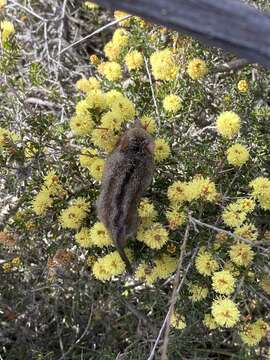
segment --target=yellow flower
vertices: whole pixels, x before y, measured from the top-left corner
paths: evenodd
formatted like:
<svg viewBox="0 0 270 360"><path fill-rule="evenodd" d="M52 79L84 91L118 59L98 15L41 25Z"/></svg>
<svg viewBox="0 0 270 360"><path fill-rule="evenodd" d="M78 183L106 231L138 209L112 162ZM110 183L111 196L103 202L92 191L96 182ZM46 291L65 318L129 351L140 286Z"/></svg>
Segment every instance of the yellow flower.
<svg viewBox="0 0 270 360"><path fill-rule="evenodd" d="M81 117L88 116L90 115L89 111L89 107L87 102L85 101L87 100L83 100L79 101L76 105L75 110L76 108L76 115Z"/></svg>
<svg viewBox="0 0 270 360"><path fill-rule="evenodd" d="M118 140L118 136L114 134L114 132L110 130L102 128L98 128L93 130L92 134L91 139L94 145L98 147L102 150L104 150L108 152L112 151L116 144Z"/></svg>
<svg viewBox="0 0 270 360"><path fill-rule="evenodd" d="M268 178L262 177L257 177L257 178L250 182L249 185L253 190L252 189L252 194L259 202L261 207L265 210L269 210L270 208L270 181Z"/></svg>
<svg viewBox="0 0 270 360"><path fill-rule="evenodd" d="M154 159L158 162L161 162L169 157L170 153L170 147L166 140L161 138L157 138L155 141Z"/></svg>
<svg viewBox="0 0 270 360"><path fill-rule="evenodd" d="M169 186L167 194L170 201L174 204L181 204L186 201L187 201L186 188L187 190L187 183L185 182L177 181L175 182Z"/></svg>
<svg viewBox="0 0 270 360"><path fill-rule="evenodd" d="M237 85L237 87L239 91L240 92L244 93L248 91L249 90L249 86L247 81L245 80L240 80Z"/></svg>
<svg viewBox="0 0 270 360"><path fill-rule="evenodd" d="M142 116L140 120L141 123L144 129L151 134L155 133L157 128L156 122L154 118L150 116Z"/></svg>
<svg viewBox="0 0 270 360"><path fill-rule="evenodd" d="M211 314L205 314L204 318L203 323L209 330L213 330L217 328L218 326L218 325L215 320Z"/></svg>
<svg viewBox="0 0 270 360"><path fill-rule="evenodd" d="M240 144L233 144L227 151L227 159L229 163L230 164L236 166L241 166L247 162L249 158L249 153L248 149L244 146Z"/></svg>
<svg viewBox="0 0 270 360"><path fill-rule="evenodd" d="M255 255L255 254L251 249L250 245L240 242L230 247L229 255L232 262L239 266L249 266L252 261Z"/></svg>
<svg viewBox="0 0 270 360"><path fill-rule="evenodd" d="M240 314L238 309L235 303L231 300L227 298L221 299L223 298L219 299L216 299L212 304L212 314L217 324L221 326L228 327L226 328L232 327L238 322Z"/></svg>
<svg viewBox="0 0 270 360"><path fill-rule="evenodd" d="M190 295L189 298L190 298L192 302L197 302L202 300L206 298L208 294L208 290L207 287L204 287L197 284L190 284L189 287L189 291Z"/></svg>
<svg viewBox="0 0 270 360"><path fill-rule="evenodd" d="M121 66L116 62L112 61L110 62L105 62L104 64L103 73L106 78L110 81L116 81L120 79L122 75Z"/></svg>
<svg viewBox="0 0 270 360"><path fill-rule="evenodd" d="M102 115L101 120L101 127L104 128L117 131L121 129L121 126L123 122L123 119L120 113L120 116L119 113L115 111L110 111Z"/></svg>
<svg viewBox="0 0 270 360"><path fill-rule="evenodd" d="M186 190L185 189L187 200L190 201L200 198L212 202L216 200L218 194L216 190L215 183L213 182L208 178L204 178L200 176L196 176L191 182L187 183Z"/></svg>
<svg viewBox="0 0 270 360"><path fill-rule="evenodd" d="M91 247L93 245L91 240L90 229L86 227L82 227L80 231L75 235L75 239L78 244L82 247L87 248Z"/></svg>
<svg viewBox="0 0 270 360"><path fill-rule="evenodd" d="M10 272L12 270L12 266L11 262L7 262L3 264L2 267L3 271L6 273Z"/></svg>
<svg viewBox="0 0 270 360"><path fill-rule="evenodd" d="M104 247L113 245L112 239L111 238L107 230L104 225L100 222L96 222L92 227L90 230L90 237L93 245L97 246L98 247Z"/></svg>
<svg viewBox="0 0 270 360"><path fill-rule="evenodd" d="M151 227L140 234L138 231L137 236L138 240L143 242L149 247L153 249L160 249L168 240L168 233L164 227L162 227L162 225L158 223L154 223Z"/></svg>
<svg viewBox="0 0 270 360"><path fill-rule="evenodd" d="M183 211L179 211L176 209L172 209L166 212L166 217L168 221L169 225L169 227L171 230L175 230L179 227L183 225L186 221L187 217L186 213Z"/></svg>
<svg viewBox="0 0 270 360"><path fill-rule="evenodd" d="M121 48L127 45L128 43L130 34L126 30L122 28L117 28L119 29L116 29L113 35L112 40L113 43Z"/></svg>
<svg viewBox="0 0 270 360"><path fill-rule="evenodd" d="M124 96L120 97L121 96L117 97L111 107L112 111L119 117L121 117L123 121L128 121L134 119L135 113L135 108L134 104L126 97Z"/></svg>
<svg viewBox="0 0 270 360"><path fill-rule="evenodd" d="M114 105L117 100L118 104L119 102L124 101L122 100L126 98L125 97L123 94L116 90L111 90L105 94L106 98L106 102L108 107L110 108Z"/></svg>
<svg viewBox="0 0 270 360"><path fill-rule="evenodd" d="M88 79L84 78L80 79L76 82L76 88L81 91L87 93L93 90L97 90L100 89L100 83L95 77L91 77Z"/></svg>
<svg viewBox="0 0 270 360"><path fill-rule="evenodd" d="M250 240L256 240L258 236L258 232L256 228L253 224L249 223L247 223L240 226L235 229L234 234L245 239Z"/></svg>
<svg viewBox="0 0 270 360"><path fill-rule="evenodd" d="M11 35L15 32L14 25L9 21L4 20L0 22L0 31L1 29L0 36L1 34L0 38L2 42L6 42Z"/></svg>
<svg viewBox="0 0 270 360"><path fill-rule="evenodd" d="M88 92L86 97L85 100L86 103L89 109L103 110L107 108L106 96L100 89L96 89Z"/></svg>
<svg viewBox="0 0 270 360"><path fill-rule="evenodd" d="M2 9L6 4L6 0L0 0L0 9Z"/></svg>
<svg viewBox="0 0 270 360"><path fill-rule="evenodd" d="M231 111L225 111L220 114L217 119L216 124L217 128L217 132L224 137L230 139L237 135L240 129L240 123L241 121L239 116L235 113Z"/></svg>
<svg viewBox="0 0 270 360"><path fill-rule="evenodd" d="M106 57L111 61L115 61L119 60L121 52L121 47L117 44L112 41L110 41L104 46L104 50L103 48Z"/></svg>
<svg viewBox="0 0 270 360"><path fill-rule="evenodd" d="M255 208L256 203L255 202L252 198L242 198L237 200L236 203L239 208L239 210L244 212L248 213L252 212Z"/></svg>
<svg viewBox="0 0 270 360"><path fill-rule="evenodd" d="M154 268L150 266L144 261L142 262L141 262L136 270L134 275L135 279L139 280L143 280L147 285L150 285L157 281L158 277L158 276L155 270L155 266Z"/></svg>
<svg viewBox="0 0 270 360"><path fill-rule="evenodd" d="M79 157L80 165L85 168L90 168L90 167L92 164L97 158L98 153L96 149L82 149Z"/></svg>
<svg viewBox="0 0 270 360"><path fill-rule="evenodd" d="M270 295L270 278L269 276L265 276L261 281L260 285L265 292L269 295Z"/></svg>
<svg viewBox="0 0 270 360"><path fill-rule="evenodd" d="M77 200L73 201L72 205L71 205L67 208L63 210L62 211L60 217L60 222L63 228L78 229L83 221L87 216L88 204L83 198L78 198Z"/></svg>
<svg viewBox="0 0 270 360"><path fill-rule="evenodd" d="M124 17L128 15L129 15L129 14L122 11L116 10L114 13L114 17L116 20L120 20ZM129 17L128 19L122 20L120 23L121 26L128 26L130 24L130 20L131 20Z"/></svg>
<svg viewBox="0 0 270 360"><path fill-rule="evenodd" d="M176 271L178 262L178 259L165 254L163 254L156 259L155 260L155 272L158 278L162 279L166 279L167 278L173 273Z"/></svg>
<svg viewBox="0 0 270 360"><path fill-rule="evenodd" d="M267 328L267 324L262 320L257 320L256 322L247 324L245 325L240 333L240 336L243 342L244 343L249 346L254 346L258 344L266 334Z"/></svg>
<svg viewBox="0 0 270 360"><path fill-rule="evenodd" d="M185 328L186 327L186 323L185 318L184 316L180 314L175 311L174 311L171 317L171 326L179 330L181 330Z"/></svg>
<svg viewBox="0 0 270 360"><path fill-rule="evenodd" d="M98 56L94 54L89 57L90 62L94 65L98 65L100 62L100 60Z"/></svg>
<svg viewBox="0 0 270 360"><path fill-rule="evenodd" d="M222 217L225 224L231 227L237 227L241 226L246 219L247 216L247 212L244 212L241 208L238 203L231 203L231 204L227 206L223 212Z"/></svg>
<svg viewBox="0 0 270 360"><path fill-rule="evenodd" d="M11 262L14 267L20 267L22 265L22 261L21 261L20 257L16 257L14 258L13 258Z"/></svg>
<svg viewBox="0 0 270 360"><path fill-rule="evenodd" d="M205 276L211 276L214 271L218 270L219 266L218 262L213 258L212 254L204 250L201 250L196 257L195 262L195 266L198 272L201 274Z"/></svg>
<svg viewBox="0 0 270 360"><path fill-rule="evenodd" d="M118 252L119 251L115 251L110 253L103 257L97 259L92 268L94 276L101 281L110 280L112 277L120 275L125 272L125 264L121 258Z"/></svg>
<svg viewBox="0 0 270 360"><path fill-rule="evenodd" d="M205 76L208 72L208 69L205 61L201 59L197 58L191 60L188 65L187 70L188 75L194 80L196 80L200 79Z"/></svg>
<svg viewBox="0 0 270 360"><path fill-rule="evenodd" d="M133 70L137 70L142 67L143 63L143 57L141 53L139 51L135 50L133 51L128 53L125 57L125 63L129 71Z"/></svg>
<svg viewBox="0 0 270 360"><path fill-rule="evenodd" d="M104 160L100 158L96 158L91 165L89 169L91 175L95 180L100 181L101 181L105 164L105 162Z"/></svg>
<svg viewBox="0 0 270 360"><path fill-rule="evenodd" d="M138 213L139 217L143 220L144 224L146 219L151 223L157 216L157 212L155 209L153 204L147 198L143 198L140 203L138 209Z"/></svg>
<svg viewBox="0 0 270 360"><path fill-rule="evenodd" d="M175 62L172 50L170 49L165 49L163 50L154 52L150 57L150 61L152 68L153 75L156 80L175 80L178 74L178 67Z"/></svg>
<svg viewBox="0 0 270 360"><path fill-rule="evenodd" d="M91 116L89 112L86 116L86 114L78 114L72 117L70 121L70 127L73 133L78 136L86 135L90 135L94 127L94 124Z"/></svg>
<svg viewBox="0 0 270 360"><path fill-rule="evenodd" d="M181 107L181 100L179 96L175 95L171 94L173 95L168 95L164 98L163 102L163 106L164 108L167 112L176 113Z"/></svg>
<svg viewBox="0 0 270 360"><path fill-rule="evenodd" d="M96 10L100 7L98 5L94 3L89 1L85 1L84 5L90 10Z"/></svg>
<svg viewBox="0 0 270 360"><path fill-rule="evenodd" d="M48 189L44 188L38 193L32 201L32 208L34 212L38 215L40 215L44 214L47 209L52 206L53 202L50 191Z"/></svg>
<svg viewBox="0 0 270 360"><path fill-rule="evenodd" d="M230 272L226 270L221 270L223 271L216 272L213 274L212 279L212 284L213 288L217 293L222 294L229 295L234 291L235 285L235 280L231 273Z"/></svg>

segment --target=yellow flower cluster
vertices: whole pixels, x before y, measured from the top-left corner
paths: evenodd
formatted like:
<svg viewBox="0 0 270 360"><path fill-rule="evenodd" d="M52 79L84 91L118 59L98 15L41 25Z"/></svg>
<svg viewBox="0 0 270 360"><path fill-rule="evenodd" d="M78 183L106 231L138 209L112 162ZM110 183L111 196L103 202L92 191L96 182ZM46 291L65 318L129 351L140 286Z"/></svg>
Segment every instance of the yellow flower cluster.
<svg viewBox="0 0 270 360"><path fill-rule="evenodd" d="M248 212L243 210L243 208L239 205L240 204L236 202L228 205L223 212L222 215L223 220L225 224L231 227L237 227L241 226L246 219L247 215Z"/></svg>
<svg viewBox="0 0 270 360"><path fill-rule="evenodd" d="M129 34L126 30L122 28L118 28L114 33L111 41L110 41L106 44L104 48L104 52L107 58L111 61L118 61L120 57L121 53L121 50L128 44L129 38Z"/></svg>
<svg viewBox="0 0 270 360"><path fill-rule="evenodd" d="M53 198L56 197L63 197L66 195L66 191L63 188L60 182L59 178L54 171L50 171L44 178L44 182L41 189L35 197L33 198L32 203L32 208L34 212L38 215L42 215L47 209L53 205Z"/></svg>
<svg viewBox="0 0 270 360"><path fill-rule="evenodd" d="M257 178L250 182L249 186L252 188L252 194L254 198L258 200L262 209L266 210L270 210L270 181L268 178L262 177L257 177Z"/></svg>
<svg viewBox="0 0 270 360"><path fill-rule="evenodd" d="M158 162L161 162L168 158L170 154L170 147L166 140L161 138L157 138L155 141L154 159Z"/></svg>
<svg viewBox="0 0 270 360"><path fill-rule="evenodd" d="M231 273L227 270L223 270L221 271L215 272L212 277L212 286L215 291L220 294L230 295L234 291L235 285L235 280Z"/></svg>
<svg viewBox="0 0 270 360"><path fill-rule="evenodd" d="M87 9L92 10L96 10L100 7L98 5L94 3L89 1L85 1L84 5L85 5Z"/></svg>
<svg viewBox="0 0 270 360"><path fill-rule="evenodd" d="M143 198L140 203L138 209L138 213L140 220L140 222L144 228L151 225L157 216L157 212L155 209L153 204L147 198Z"/></svg>
<svg viewBox="0 0 270 360"><path fill-rule="evenodd" d="M249 153L248 149L244 146L240 144L233 144L227 151L227 159L229 163L230 164L236 166L241 166L247 162L249 158Z"/></svg>
<svg viewBox="0 0 270 360"><path fill-rule="evenodd" d="M79 79L76 83L76 88L81 91L85 93L89 93L91 91L95 90L99 90L101 85L100 86L100 82L94 77L91 77L87 79L85 78Z"/></svg>
<svg viewBox="0 0 270 360"><path fill-rule="evenodd" d="M82 247L87 248L91 247L93 245L91 239L90 229L86 227L82 227L80 231L75 235L75 239L78 244Z"/></svg>
<svg viewBox="0 0 270 360"><path fill-rule="evenodd" d="M195 262L195 266L198 272L204 276L211 276L214 272L218 270L219 266L218 262L215 260L211 253L202 248L196 257Z"/></svg>
<svg viewBox="0 0 270 360"><path fill-rule="evenodd" d="M87 216L87 211L89 207L89 205L88 201L81 197L77 198L79 199L74 200L70 206L62 211L60 217L60 222L63 228L78 229L81 225L83 221Z"/></svg>
<svg viewBox="0 0 270 360"><path fill-rule="evenodd" d="M209 330L215 330L218 326L218 325L215 320L211 314L205 314L204 318L203 323Z"/></svg>
<svg viewBox="0 0 270 360"><path fill-rule="evenodd" d="M85 168L89 169L90 167L93 163L98 157L98 153L96 149L86 149L86 148L81 150L81 153L79 157L80 165Z"/></svg>
<svg viewBox="0 0 270 360"><path fill-rule="evenodd" d="M191 60L188 65L187 70L188 75L194 80L196 80L200 79L205 76L208 72L208 69L205 61L201 59L197 58Z"/></svg>
<svg viewBox="0 0 270 360"><path fill-rule="evenodd" d="M17 256L18 257L15 257L10 261L3 264L2 267L3 271L6 273L16 270L20 267L22 266L22 262L21 258Z"/></svg>
<svg viewBox="0 0 270 360"><path fill-rule="evenodd" d="M174 58L173 52L172 50L167 48L163 50L157 51L152 54L150 58L150 62L152 67L152 71L153 75L156 80L168 80L168 81L177 79L176 78L179 70Z"/></svg>
<svg viewBox="0 0 270 360"><path fill-rule="evenodd" d="M247 81L245 80L240 80L237 85L237 87L239 91L239 92L246 93L249 89L249 85Z"/></svg>
<svg viewBox="0 0 270 360"><path fill-rule="evenodd" d="M122 76L122 72L120 64L114 61L109 61L111 62L105 62L103 65L103 75L110 81L118 81Z"/></svg>
<svg viewBox="0 0 270 360"><path fill-rule="evenodd" d="M213 301L212 305L212 309L211 307L213 317L216 323L221 326L228 328L232 327L238 322L240 314L236 304L231 300L227 298L221 299L223 298L220 298Z"/></svg>
<svg viewBox="0 0 270 360"><path fill-rule="evenodd" d="M162 248L164 244L168 241L168 233L167 231L161 224L157 223L153 223L149 228L145 229L141 227L138 231L137 235L137 239L140 241L144 242L147 246L153 249L158 249Z"/></svg>
<svg viewBox="0 0 270 360"><path fill-rule="evenodd" d="M240 242L236 244L231 246L229 251L229 255L232 262L238 266L243 266L245 267L249 265L252 261L255 255L255 254L252 250L250 245Z"/></svg>
<svg viewBox="0 0 270 360"><path fill-rule="evenodd" d="M115 251L97 259L92 268L93 273L95 277L99 280L103 281L110 280L112 277L122 275L125 271L125 264L121 258L118 252L119 251ZM127 255L130 259L130 252L126 251Z"/></svg>
<svg viewBox="0 0 270 360"><path fill-rule="evenodd" d="M216 200L218 195L215 185L209 178L204 178L200 176L197 176L189 182L185 182L177 181L172 184L168 189L168 197L172 204L181 204L186 201L190 202L200 198L200 199L212 202Z"/></svg>
<svg viewBox="0 0 270 360"><path fill-rule="evenodd" d="M242 238L253 241L253 240L255 241L256 240L258 236L258 232L256 228L253 224L249 223L246 223L241 226L237 227L234 232L234 234Z"/></svg>
<svg viewBox="0 0 270 360"><path fill-rule="evenodd" d="M91 175L95 180L100 181L101 181L102 178L105 165L105 160L100 158L96 158L91 165L89 169L89 171Z"/></svg>
<svg viewBox="0 0 270 360"><path fill-rule="evenodd" d="M0 22L0 39L2 43L6 42L9 38L15 31L14 26L10 21L4 20Z"/></svg>
<svg viewBox="0 0 270 360"><path fill-rule="evenodd" d="M10 141L16 142L15 141L19 140L19 136L13 132L10 131L4 128L0 127L0 149L2 149L7 146Z"/></svg>
<svg viewBox="0 0 270 360"><path fill-rule="evenodd" d="M129 15L129 14L122 11L116 10L114 13L114 17L116 20L120 20L125 17ZM128 26L130 24L130 20L132 19L128 18L126 19L121 21L120 24L123 26Z"/></svg>
<svg viewBox="0 0 270 360"><path fill-rule="evenodd" d="M189 287L189 294L190 292L189 300L190 298L192 302L197 302L203 300L207 297L209 290L208 292L208 288L197 284L190 284Z"/></svg>
<svg viewBox="0 0 270 360"><path fill-rule="evenodd" d="M179 330L183 330L186 326L186 324L185 317L177 312L175 311L174 311L171 317L171 326Z"/></svg>
<svg viewBox="0 0 270 360"><path fill-rule="evenodd" d="M217 132L221 135L226 138L231 139L236 135L237 135L240 129L240 125L241 121L240 117L235 113L231 111L225 111L218 116L216 123L217 128Z"/></svg>
<svg viewBox="0 0 270 360"><path fill-rule="evenodd" d="M179 96L172 94L166 96L163 101L163 106L166 112L173 113L173 114L177 112L181 107L181 100Z"/></svg>
<svg viewBox="0 0 270 360"><path fill-rule="evenodd" d="M168 221L169 225L169 227L171 230L175 230L179 227L183 225L186 221L187 220L187 216L186 212L182 211L180 211L177 209L172 209L167 211L166 212L166 217Z"/></svg>
<svg viewBox="0 0 270 360"><path fill-rule="evenodd" d="M154 260L154 262L153 266L149 266L145 261L141 262L137 269L135 273L135 278L139 280L143 280L146 284L150 285L157 281L159 279L165 279L169 277L176 270L177 266L177 259L173 257L169 256L165 254L162 254L162 255Z"/></svg>
<svg viewBox="0 0 270 360"><path fill-rule="evenodd" d="M93 122L91 114L89 112L87 112L82 113L78 113L70 119L70 127L73 133L78 136L89 135L91 134L94 127L94 122Z"/></svg>
<svg viewBox="0 0 270 360"><path fill-rule="evenodd" d="M244 343L249 346L254 346L258 344L266 334L268 329L268 324L261 319L258 319L257 321L245 325L240 333L240 336L243 342Z"/></svg>
<svg viewBox="0 0 270 360"><path fill-rule="evenodd" d="M133 70L137 70L141 68L143 64L143 57L141 53L139 51L135 50L130 52L125 56L125 63L129 71Z"/></svg>
<svg viewBox="0 0 270 360"><path fill-rule="evenodd" d="M112 239L111 238L107 230L103 224L104 223L98 222L96 222L92 227L90 230L90 236L92 245L102 248L103 247L105 247L113 245Z"/></svg>

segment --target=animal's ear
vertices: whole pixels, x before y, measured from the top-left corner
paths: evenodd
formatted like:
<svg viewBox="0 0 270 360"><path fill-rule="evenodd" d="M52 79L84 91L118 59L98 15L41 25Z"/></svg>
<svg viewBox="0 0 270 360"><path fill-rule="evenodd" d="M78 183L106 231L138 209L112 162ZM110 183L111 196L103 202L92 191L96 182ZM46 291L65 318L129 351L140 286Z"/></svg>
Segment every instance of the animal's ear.
<svg viewBox="0 0 270 360"><path fill-rule="evenodd" d="M134 127L139 128L144 128L142 123L141 122L139 118L135 118L134 125Z"/></svg>
<svg viewBox="0 0 270 360"><path fill-rule="evenodd" d="M119 145L118 145L121 150L123 150L127 148L128 146L128 138L127 134L125 134L120 138L119 143Z"/></svg>

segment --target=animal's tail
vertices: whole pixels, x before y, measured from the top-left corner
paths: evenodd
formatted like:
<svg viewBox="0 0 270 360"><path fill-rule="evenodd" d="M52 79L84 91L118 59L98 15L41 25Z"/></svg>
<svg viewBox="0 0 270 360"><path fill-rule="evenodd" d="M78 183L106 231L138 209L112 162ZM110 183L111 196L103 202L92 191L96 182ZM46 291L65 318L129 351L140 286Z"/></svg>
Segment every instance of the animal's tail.
<svg viewBox="0 0 270 360"><path fill-rule="evenodd" d="M130 262L124 250L124 249L119 246L117 246L117 249L121 258L124 262L126 266L126 270L127 270L129 274L132 274L133 272Z"/></svg>

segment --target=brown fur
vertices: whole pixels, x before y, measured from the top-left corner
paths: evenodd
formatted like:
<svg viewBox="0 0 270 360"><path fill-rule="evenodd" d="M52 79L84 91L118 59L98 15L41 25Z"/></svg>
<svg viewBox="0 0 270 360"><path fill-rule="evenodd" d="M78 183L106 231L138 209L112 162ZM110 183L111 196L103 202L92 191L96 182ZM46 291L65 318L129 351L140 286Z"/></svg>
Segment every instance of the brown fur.
<svg viewBox="0 0 270 360"><path fill-rule="evenodd" d="M124 251L128 238L136 234L138 221L137 208L144 192L150 184L152 180L154 169L153 155L154 143L152 138L141 126L137 126L125 132L116 148L109 156L106 162L102 181L101 192L97 202L97 211L98 217L108 230L119 253L126 265L128 272L132 271L130 263Z"/></svg>

